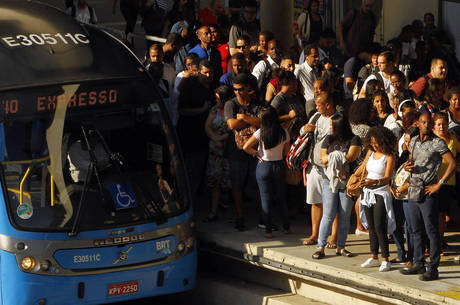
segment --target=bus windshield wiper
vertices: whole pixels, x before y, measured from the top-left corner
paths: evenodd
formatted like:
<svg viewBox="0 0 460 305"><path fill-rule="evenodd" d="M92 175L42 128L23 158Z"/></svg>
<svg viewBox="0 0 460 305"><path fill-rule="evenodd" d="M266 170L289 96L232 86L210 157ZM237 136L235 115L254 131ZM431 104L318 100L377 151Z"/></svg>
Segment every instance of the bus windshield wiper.
<svg viewBox="0 0 460 305"><path fill-rule="evenodd" d="M94 150L88 138L87 131L84 125L81 126L82 133L88 152L90 159L90 161L86 175L83 189L77 209L77 212L71 230L67 235L71 237L77 236L85 203L86 194L89 188L91 178L94 170L94 172L103 204L106 202L100 177L98 170L97 163L97 159L95 155Z"/></svg>
<svg viewBox="0 0 460 305"><path fill-rule="evenodd" d="M82 214L87 192L89 188L89 184L93 170L94 170L94 166L93 161L89 163L84 183L84 186L81 194L74 221L72 225L72 228L70 232L68 232L68 236L70 237L74 237L78 235L78 232L81 220L81 216Z"/></svg>
<svg viewBox="0 0 460 305"><path fill-rule="evenodd" d="M127 169L126 171L127 163L119 153L113 153L102 134L100 132L98 128L94 127L94 129L106 153L109 155L110 163L114 165L117 169L120 175L120 176L127 175L130 181L135 181L130 174ZM137 185L142 194L142 197L146 198L151 204L153 209L158 216L156 222L158 225L167 222L167 218L164 214L159 204L150 196L149 192L144 190L141 183L137 184ZM139 203L143 207L147 214L148 218L153 218L150 209L146 205L143 200L140 200ZM121 183L125 184L125 182ZM127 189L125 185L125 189Z"/></svg>

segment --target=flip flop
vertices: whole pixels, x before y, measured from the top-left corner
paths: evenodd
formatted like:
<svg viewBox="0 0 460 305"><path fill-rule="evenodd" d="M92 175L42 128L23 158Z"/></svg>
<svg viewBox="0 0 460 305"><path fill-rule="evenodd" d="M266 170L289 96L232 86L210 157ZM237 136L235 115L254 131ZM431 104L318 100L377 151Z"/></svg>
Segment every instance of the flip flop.
<svg viewBox="0 0 460 305"><path fill-rule="evenodd" d="M302 245L313 245L317 244L317 240L310 238L305 239L307 240L302 241Z"/></svg>
<svg viewBox="0 0 460 305"><path fill-rule="evenodd" d="M336 254L338 256L349 257L353 257L354 255L354 254L345 249L340 250L342 251L337 251Z"/></svg>
<svg viewBox="0 0 460 305"><path fill-rule="evenodd" d="M320 251L316 251L312 256L313 259L321 259L325 257L325 253Z"/></svg>
<svg viewBox="0 0 460 305"><path fill-rule="evenodd" d="M336 243L328 242L327 241L325 248L331 249L335 249L337 248L337 244Z"/></svg>

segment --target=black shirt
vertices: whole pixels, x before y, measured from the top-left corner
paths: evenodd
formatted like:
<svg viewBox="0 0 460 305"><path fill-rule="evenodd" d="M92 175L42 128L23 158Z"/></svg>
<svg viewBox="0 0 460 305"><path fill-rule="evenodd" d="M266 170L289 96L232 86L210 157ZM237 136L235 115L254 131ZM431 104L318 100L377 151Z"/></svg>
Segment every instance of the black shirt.
<svg viewBox="0 0 460 305"><path fill-rule="evenodd" d="M209 139L204 130L206 120L208 115L208 111L207 111L191 116L180 115L178 123L178 132L184 152L196 152L207 151ZM214 104L215 98L213 90L204 86L200 81L198 77L191 77L184 80L182 89L179 98L179 102L178 109L197 108L202 108L204 104L207 100L210 108Z"/></svg>
<svg viewBox="0 0 460 305"><path fill-rule="evenodd" d="M264 107L255 100L251 101L251 102L248 106L244 106L239 103L236 97L225 103L224 110L224 114L226 122L227 121L232 118L236 119L237 113L244 113L258 118L260 112ZM227 145L226 150L227 155L230 159L245 160L253 157L242 150L238 149L235 142L234 136L229 136L226 145Z"/></svg>

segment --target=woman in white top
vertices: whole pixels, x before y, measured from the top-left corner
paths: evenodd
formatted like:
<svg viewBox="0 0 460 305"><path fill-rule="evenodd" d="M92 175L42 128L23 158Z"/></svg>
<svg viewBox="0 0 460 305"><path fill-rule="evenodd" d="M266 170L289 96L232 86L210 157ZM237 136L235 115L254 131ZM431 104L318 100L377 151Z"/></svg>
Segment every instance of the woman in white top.
<svg viewBox="0 0 460 305"><path fill-rule="evenodd" d="M376 267L380 265L379 271L389 271L391 267L389 260L389 249L387 233L391 233L396 229L394 218L394 214L392 202L392 197L389 185L395 165L395 160L396 138L390 130L384 127L371 127L365 141L368 147L368 152L364 161L360 167L364 166L367 172L366 178L361 184L363 190L360 202L361 220L364 226L368 227L370 243L371 257L362 264L361 267ZM378 252L380 246L383 263L381 265L378 259Z"/></svg>
<svg viewBox="0 0 460 305"><path fill-rule="evenodd" d="M263 220L266 225L265 234L266 238L272 238L272 226L270 222L271 218L272 207L277 203L280 210L283 223L284 234L290 234L290 228L287 207L285 197L286 188L285 181L285 165L284 158L290 147L290 139L288 131L281 127L276 110L271 106L261 113L261 126L249 139L244 145L243 149L248 153L259 159L256 171L256 177L260 193L262 208L262 214ZM258 145L257 149L253 148Z"/></svg>

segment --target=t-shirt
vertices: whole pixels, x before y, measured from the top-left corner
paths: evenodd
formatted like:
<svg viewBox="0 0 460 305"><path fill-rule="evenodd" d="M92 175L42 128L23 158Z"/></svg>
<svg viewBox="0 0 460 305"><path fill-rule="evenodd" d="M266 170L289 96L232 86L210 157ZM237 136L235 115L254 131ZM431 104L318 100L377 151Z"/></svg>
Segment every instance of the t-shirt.
<svg viewBox="0 0 460 305"><path fill-rule="evenodd" d="M374 35L376 23L375 15L371 12L364 14L362 13L361 9L353 9L348 12L343 19L341 23L343 28L344 39L347 47L348 55L352 56L356 56L362 51L367 50L370 44L372 43Z"/></svg>
<svg viewBox="0 0 460 305"><path fill-rule="evenodd" d="M260 31L260 23L256 20L250 23L246 22L242 17L230 28L229 39L228 44L230 48L236 48L236 42L238 38L244 35L248 35L251 39L251 44L255 45L258 40L258 36Z"/></svg>
<svg viewBox="0 0 460 305"><path fill-rule="evenodd" d="M198 16L198 18L201 22L203 26L207 26L213 24L217 24L217 17L214 13L213 11L212 11L208 8L203 8L205 9L201 10Z"/></svg>
<svg viewBox="0 0 460 305"><path fill-rule="evenodd" d="M288 96L282 92L280 92L272 99L271 106L275 108L280 116L288 114L291 110L295 110L296 116L292 121L288 129L290 131L290 135L291 139L296 139L299 135L300 128L308 122L306 114L304 105L305 103L303 98L297 95Z"/></svg>
<svg viewBox="0 0 460 305"><path fill-rule="evenodd" d="M239 103L236 97L225 103L224 110L224 116L226 121L232 118L236 119L238 113L245 113L252 116L257 117L263 108L256 100L252 100L248 106L244 106ZM229 136L226 145L226 153L229 159L238 160L247 160L248 158L252 158L251 156L242 150L238 149L236 145L234 136Z"/></svg>
<svg viewBox="0 0 460 305"><path fill-rule="evenodd" d="M451 139L447 145L449 149L453 155L454 158L456 158L457 154L460 153L460 142L454 132L450 132L449 135ZM447 169L448 165L446 161L443 158L440 168L438 172L438 180L441 179ZM446 185L456 186L456 175L454 174L446 181Z"/></svg>
<svg viewBox="0 0 460 305"><path fill-rule="evenodd" d="M285 129L284 128L285 134L285 138L276 146L270 149L265 149L264 145L261 140L260 129L259 129L254 133L254 137L259 141L258 148L258 154L261 159L265 161L278 161L283 159L283 152L284 146L286 142L290 141L289 132Z"/></svg>
<svg viewBox="0 0 460 305"><path fill-rule="evenodd" d="M327 148L328 149L328 153L335 151L339 151L347 153L349 149L350 146L361 146L362 142L359 136L354 136L350 139L346 141L335 141L331 146L330 140L331 136L327 135L324 139L321 145L322 150L323 149Z"/></svg>
<svg viewBox="0 0 460 305"><path fill-rule="evenodd" d="M415 167L411 174L410 182L412 178L420 178L424 183L424 185L430 185L436 182L438 170L442 162L442 155L450 151L446 143L440 138L432 134L427 136L427 139L423 142L420 141L419 135L412 138L409 146L409 150L412 155L412 159L415 164Z"/></svg>
<svg viewBox="0 0 460 305"><path fill-rule="evenodd" d="M178 133L184 152L198 152L207 151L209 139L205 132L204 128L208 113L206 110L205 112L194 115L180 115L178 123ZM179 98L179 104L178 109L197 108L202 108L206 101L210 106L214 104L215 96L213 90L202 85L197 76L193 76L184 80Z"/></svg>
<svg viewBox="0 0 460 305"><path fill-rule="evenodd" d="M313 165L324 167L320 160L320 152L322 143L325 137L330 134L330 123L332 116L337 115L335 114L327 118L322 115L321 114L315 125L314 136L314 147L311 155L310 156L311 161ZM313 115L309 122L310 122L317 116Z"/></svg>
<svg viewBox="0 0 460 305"><path fill-rule="evenodd" d="M378 72L383 80L383 84L385 92L388 94L388 93L392 93L394 90L394 89L389 78L385 78L383 75L383 72ZM364 81L363 88L366 88L366 86L369 80L373 79L377 79L376 75L372 74ZM378 79L379 81L381 80L379 79Z"/></svg>

